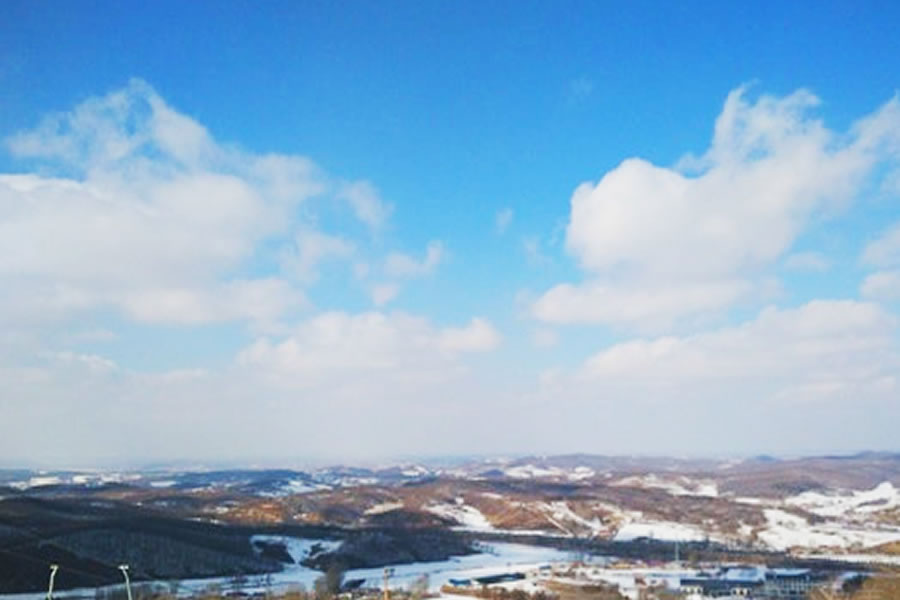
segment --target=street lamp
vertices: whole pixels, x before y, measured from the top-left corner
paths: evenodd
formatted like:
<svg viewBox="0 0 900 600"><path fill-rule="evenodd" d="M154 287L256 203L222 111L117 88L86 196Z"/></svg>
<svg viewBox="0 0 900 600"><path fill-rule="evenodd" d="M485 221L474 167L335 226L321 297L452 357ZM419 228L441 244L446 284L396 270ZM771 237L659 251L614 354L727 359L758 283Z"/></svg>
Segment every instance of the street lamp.
<svg viewBox="0 0 900 600"><path fill-rule="evenodd" d="M124 576L125 584L128 600L132 600L132 594L130 586L130 581L128 573L129 567L126 563L118 566L119 570L121 570Z"/></svg>
<svg viewBox="0 0 900 600"><path fill-rule="evenodd" d="M56 574L59 568L58 564L50 564L50 574L48 588L47 596L47 600L52 600L53 588Z"/></svg>
<svg viewBox="0 0 900 600"><path fill-rule="evenodd" d="M383 571L383 600L390 600L389 579L394 573L394 568L390 567L385 567Z"/></svg>

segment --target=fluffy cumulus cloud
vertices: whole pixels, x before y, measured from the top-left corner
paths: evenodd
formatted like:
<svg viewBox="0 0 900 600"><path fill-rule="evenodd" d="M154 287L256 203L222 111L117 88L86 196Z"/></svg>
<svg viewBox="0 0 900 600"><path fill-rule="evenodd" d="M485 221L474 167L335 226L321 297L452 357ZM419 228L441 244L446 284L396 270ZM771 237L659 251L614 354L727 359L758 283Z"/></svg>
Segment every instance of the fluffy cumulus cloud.
<svg viewBox="0 0 900 600"><path fill-rule="evenodd" d="M633 157L573 193L564 246L583 275L580 281L560 282L523 302L533 320L517 321L521 331L500 331L481 310L441 320L453 298L434 299L434 315L400 311L400 290L441 274L448 252L438 239L410 253L392 250L391 206L368 182L351 182L329 175L304 156L253 153L218 141L197 121L173 109L147 84L137 81L116 92L87 101L5 141L24 170L0 175L0 290L0 455L10 460L105 462L117 457L241 460L476 452L786 452L890 447L894 444L900 359L897 319L888 309L900 296L900 225L889 225L860 250L860 299L820 300L790 296L775 275L843 268L798 240L811 225L841 214L863 190L896 178L900 148L900 101L893 99L843 133L833 132L813 115L818 100L807 92L750 100L743 88L728 95L707 152L667 169ZM536 237L531 256L551 278L561 264ZM586 323L617 327L606 339L565 325ZM508 231L514 212L508 208L496 214L494 235ZM157 336L204 346L161 351ZM167 355L151 368L134 359L137 353ZM740 306L744 322L721 313ZM823 439L822 431L840 431L839 439ZM33 445L37 431L53 443Z"/></svg>
<svg viewBox="0 0 900 600"><path fill-rule="evenodd" d="M297 205L324 191L324 178L312 162L303 157L249 154L217 143L201 125L171 108L147 85L136 80L124 89L81 104L72 111L48 117L35 130L21 133L7 140L13 155L42 165L41 171L63 174L56 177L30 174L0 176L0 279L33 307L35 316L96 308L114 308L142 321L182 323L238 319L276 319L282 311L304 304L303 293L277 278L254 279L242 269L264 239L285 234Z"/></svg>
<svg viewBox="0 0 900 600"><path fill-rule="evenodd" d="M171 107L147 84L136 79L120 90L87 100L70 111L47 116L36 128L15 134L5 141L8 151L32 172L0 175L0 284L18 292L0 302L0 318L54 319L89 310L117 310L129 318L155 323L191 324L224 321L271 321L308 304L302 287L317 282L321 265L353 258L358 244L342 235L318 230L309 204L313 199L346 204L358 220L374 230L384 227L392 210L369 182L336 181L304 156L252 153L218 141L199 123ZM393 259L408 274L431 271L440 259L440 246L431 247L423 263ZM280 260L263 278L255 279L265 252L274 247Z"/></svg>
<svg viewBox="0 0 900 600"><path fill-rule="evenodd" d="M900 102L895 97L842 135L829 129L811 113L820 101L806 90L782 98L763 95L752 102L743 88L730 93L716 122L711 147L700 157L686 157L674 168L660 167L638 158L627 159L595 183L583 183L573 193L565 244L585 273L585 282L554 286L534 304L534 316L550 322L590 322L632 327L648 319L664 325L682 317L729 307L759 286L768 267L785 254L812 219L836 214L852 201L877 167L897 168L900 133ZM878 249L874 254L878 258L888 250Z"/></svg>
<svg viewBox="0 0 900 600"><path fill-rule="evenodd" d="M87 100L69 111L48 116L34 128L5 139L5 147L23 170L0 174L0 374L0 411L16 431L3 427L0 455L26 459L27 438L42 430L59 440L45 451L54 457L155 456L161 451L134 438L152 439L154 430L166 429L173 456L214 455L222 439L240 437L242 428L278 429L300 416L325 421L347 410L361 381L383 386L377 395L400 411L415 404L424 384L449 390L470 372L465 356L497 347L501 336L487 320L476 318L460 326L444 327L425 317L400 313L334 311L333 304L354 293L381 306L396 298L397 283L368 284L368 265L381 265L378 277L407 280L433 273L445 256L441 242L430 242L421 258L391 251L383 236L358 235L359 228L340 220L346 212L372 234L386 230L393 208L368 181L348 182L325 173L310 159L297 155L255 153L219 141L199 122L177 111L144 82L135 80L120 90ZM173 352L183 358L170 360L158 343L175 331L197 331L192 343L205 348L226 336L237 350L220 352L212 369L202 350ZM116 354L122 349L146 344L150 363L182 362L171 371L143 372ZM323 272L337 266L344 279L319 293ZM248 417L253 399L265 409L255 418ZM315 397L296 398L295 390L315 390ZM79 335L88 330L108 332L103 338ZM102 344L112 345L110 357L94 350ZM279 454L277 445L258 444L271 455ZM361 431L372 423L372 411L358 424Z"/></svg>

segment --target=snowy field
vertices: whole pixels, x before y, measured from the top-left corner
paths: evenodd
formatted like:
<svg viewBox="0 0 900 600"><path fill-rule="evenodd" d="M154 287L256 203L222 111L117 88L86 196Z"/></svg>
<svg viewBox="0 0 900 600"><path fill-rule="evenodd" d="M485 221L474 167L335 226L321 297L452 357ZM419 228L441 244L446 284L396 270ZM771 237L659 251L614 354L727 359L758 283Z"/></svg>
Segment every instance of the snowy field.
<svg viewBox="0 0 900 600"><path fill-rule="evenodd" d="M513 571L524 572L549 564L571 562L573 554L550 548L508 543L480 544L480 553L453 558L444 561L428 562L394 565L391 580L391 587L406 587L424 575L428 576L430 590L437 591L452 578L470 578ZM295 564L278 573L247 577L245 582L237 585L232 578L225 577L185 580L179 582L178 595L188 596L216 585L226 592L239 589L245 592L284 591L292 587L302 586L311 590L316 579L322 576L322 572ZM278 536L253 536L257 541L283 541L295 562L306 558L317 545L327 549L334 549L340 542L328 540L302 539ZM378 587L382 585L383 568L348 570L344 576L345 580L364 579L366 587ZM78 589L55 592L54 597L71 599L95 597L95 589ZM45 600L46 592L0 595L3 600ZM121 589L122 586L111 586L106 589ZM161 581L162 585L168 586L169 581Z"/></svg>

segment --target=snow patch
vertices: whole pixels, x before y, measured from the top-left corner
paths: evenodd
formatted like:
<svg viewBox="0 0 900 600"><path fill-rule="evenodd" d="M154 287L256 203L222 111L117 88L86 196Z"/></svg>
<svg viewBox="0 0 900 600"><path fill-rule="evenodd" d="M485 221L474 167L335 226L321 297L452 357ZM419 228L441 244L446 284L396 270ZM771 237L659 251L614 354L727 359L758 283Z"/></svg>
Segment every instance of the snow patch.
<svg viewBox="0 0 900 600"><path fill-rule="evenodd" d="M444 503L427 506L425 510L435 515L450 519L460 524L452 529L458 530L481 531L492 531L494 528L484 514L475 507L459 502L459 497L455 504Z"/></svg>
<svg viewBox="0 0 900 600"><path fill-rule="evenodd" d="M342 541L329 540L296 538L287 536L267 535L255 535L251 537L251 542L278 543L283 544L288 553L298 566L302 561L321 553L330 552L334 551L341 545Z"/></svg>
<svg viewBox="0 0 900 600"><path fill-rule="evenodd" d="M397 501L393 502L384 502L374 505L366 510L363 514L367 515L376 515L385 513L400 509L404 507L404 503L401 501Z"/></svg>
<svg viewBox="0 0 900 600"><path fill-rule="evenodd" d="M577 514L563 501L556 501L541 505L543 510L552 524L569 535L573 534L570 527L567 527L564 523L574 523L582 527L590 530L593 535L595 535L606 532L606 528L597 517L589 520Z"/></svg>
<svg viewBox="0 0 900 600"><path fill-rule="evenodd" d="M810 491L789 498L784 502L788 505L800 507L814 514L825 517L860 517L881 511L900 507L900 491L895 488L892 483L885 481L871 490L859 491L850 491L828 494Z"/></svg>
<svg viewBox="0 0 900 600"><path fill-rule="evenodd" d="M588 467L584 466L577 466L568 476L569 479L575 481L580 481L593 478L597 474L594 470Z"/></svg>
<svg viewBox="0 0 900 600"><path fill-rule="evenodd" d="M770 548L781 551L796 547L809 548L862 548L871 547L890 542L900 540L900 530L895 530L854 528L840 523L827 523L812 525L804 518L779 509L765 509L764 513L769 525L758 534L759 539Z"/></svg>
<svg viewBox="0 0 900 600"><path fill-rule="evenodd" d="M521 479L526 479L546 477L552 477L559 476L563 474L561 470L553 467L547 468L539 467L533 464L527 464L505 469L504 474L509 477Z"/></svg>
<svg viewBox="0 0 900 600"><path fill-rule="evenodd" d="M692 526L678 523L662 521L635 521L623 525L614 536L614 541L631 541L641 537L667 541L702 541L710 537L702 529Z"/></svg>
<svg viewBox="0 0 900 600"><path fill-rule="evenodd" d="M661 489L675 496L694 496L715 497L719 496L717 486L715 482L704 480L696 480L683 476L672 479L665 479L651 473L645 475L625 477L612 483L613 486L648 488Z"/></svg>

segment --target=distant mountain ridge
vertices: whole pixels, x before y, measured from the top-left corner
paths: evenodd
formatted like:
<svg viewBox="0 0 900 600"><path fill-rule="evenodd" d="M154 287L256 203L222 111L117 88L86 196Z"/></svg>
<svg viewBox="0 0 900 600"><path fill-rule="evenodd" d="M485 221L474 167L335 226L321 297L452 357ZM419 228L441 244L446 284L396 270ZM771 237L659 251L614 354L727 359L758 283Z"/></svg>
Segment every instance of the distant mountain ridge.
<svg viewBox="0 0 900 600"><path fill-rule="evenodd" d="M271 495L298 493L333 487L361 485L398 485L436 477L451 478L529 478L555 480L582 479L597 476L636 475L661 472L703 476L720 481L724 490L738 491L746 487L756 488L767 479L795 486L783 489L792 491L799 487L828 489L870 487L886 480L900 486L900 453L866 451L854 454L783 458L761 455L740 460L574 454L465 461L450 466L445 458L439 467L429 466L427 462L398 464L375 468L342 465L307 471L280 468L192 470L121 470L103 471L0 469L0 486L21 490L40 487L91 487L117 485L182 489L219 488ZM778 492L777 485L768 492Z"/></svg>

